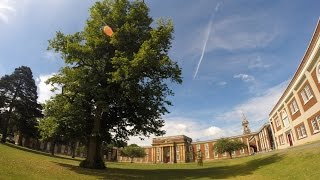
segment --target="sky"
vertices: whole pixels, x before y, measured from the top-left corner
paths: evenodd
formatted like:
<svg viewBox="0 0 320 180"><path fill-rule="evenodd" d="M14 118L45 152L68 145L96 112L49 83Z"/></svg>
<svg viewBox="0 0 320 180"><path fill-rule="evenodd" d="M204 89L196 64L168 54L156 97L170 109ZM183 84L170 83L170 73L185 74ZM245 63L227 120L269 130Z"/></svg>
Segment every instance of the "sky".
<svg viewBox="0 0 320 180"><path fill-rule="evenodd" d="M169 53L172 60L176 61L182 69L183 83L179 85L173 84L169 85L176 95L168 98L174 104L168 108L171 113L164 115L165 123L163 129L167 131L166 136L184 134L196 141L206 140L242 134L242 112L249 121L250 131L258 131L261 126L268 121L268 115L293 76L307 48L320 15L319 11L320 1L314 0L284 0L280 1L250 0L173 0L144 0L150 9L150 14L155 21L161 17L173 19L175 31L171 49ZM38 87L39 102L44 102L53 95L49 87L44 82L62 67L63 63L59 55L47 50L49 40L55 36L56 31L61 31L67 34L71 34L82 30L89 15L89 8L94 4L95 0L0 0L0 76L13 73L14 68L24 65L31 68ZM152 138L147 138L142 141L137 137L131 137L129 143L136 143L140 145L151 145Z"/></svg>

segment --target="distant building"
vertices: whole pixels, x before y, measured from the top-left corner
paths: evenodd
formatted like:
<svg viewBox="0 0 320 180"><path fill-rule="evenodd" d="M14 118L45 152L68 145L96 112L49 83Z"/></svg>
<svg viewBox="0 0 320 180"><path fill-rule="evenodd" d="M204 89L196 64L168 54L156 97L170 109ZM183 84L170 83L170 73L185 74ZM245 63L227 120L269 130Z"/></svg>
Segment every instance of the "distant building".
<svg viewBox="0 0 320 180"><path fill-rule="evenodd" d="M203 161L208 161L227 158L230 158L228 153L220 154L214 151L214 145L217 139L210 140L206 141L192 142L192 139L184 135L179 135L175 136L172 136L156 138L153 139L152 146L144 147L146 154L145 158L135 158L133 162L150 163L177 163L196 162L198 157L200 152ZM228 137L226 138L234 139L238 139L246 144L247 144L247 148L242 149L238 151L234 151L232 154L233 157L247 156L252 154L261 152L270 151L274 149L274 145L272 133L270 125L268 123L262 126L258 132L251 132L249 126L249 121L243 115L243 135ZM118 162L130 162L130 158L120 156L120 153L118 153Z"/></svg>
<svg viewBox="0 0 320 180"><path fill-rule="evenodd" d="M269 120L275 137L276 147L279 149L283 149L292 146L300 145L309 142L320 140L320 66L320 30L319 19L313 35L306 51L298 68L289 84L275 106L273 108L269 115Z"/></svg>

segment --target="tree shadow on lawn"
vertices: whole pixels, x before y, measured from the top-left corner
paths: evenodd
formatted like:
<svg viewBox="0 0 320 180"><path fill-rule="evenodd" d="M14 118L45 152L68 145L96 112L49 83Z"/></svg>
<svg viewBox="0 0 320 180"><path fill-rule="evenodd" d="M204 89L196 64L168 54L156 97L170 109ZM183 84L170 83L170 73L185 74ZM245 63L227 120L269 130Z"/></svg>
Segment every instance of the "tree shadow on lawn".
<svg viewBox="0 0 320 180"><path fill-rule="evenodd" d="M214 167L200 167L197 169L170 169L170 165L168 163L168 169L129 169L115 168L109 167L105 170L101 170L87 169L67 164L60 163L54 162L57 164L77 173L82 174L94 176L98 178L105 179L192 179L199 178L222 179L233 178L241 176L246 176L252 174L256 170L264 166L280 161L283 157L277 154L275 154L270 156L252 160L248 162L241 164L220 166Z"/></svg>
<svg viewBox="0 0 320 180"><path fill-rule="evenodd" d="M27 152L34 153L34 154L46 156L56 158L68 160L80 161L82 160L76 159L65 157L55 155L53 156L49 153L36 150L27 148L28 147L24 147L12 144L6 143L4 144L2 144L7 146L13 148Z"/></svg>

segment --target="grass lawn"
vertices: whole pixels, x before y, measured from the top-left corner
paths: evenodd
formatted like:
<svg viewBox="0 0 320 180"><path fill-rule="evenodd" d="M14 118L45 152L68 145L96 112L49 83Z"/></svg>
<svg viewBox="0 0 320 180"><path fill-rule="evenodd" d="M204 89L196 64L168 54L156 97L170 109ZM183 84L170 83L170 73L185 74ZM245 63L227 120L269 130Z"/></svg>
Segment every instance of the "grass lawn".
<svg viewBox="0 0 320 180"><path fill-rule="evenodd" d="M0 179L320 179L320 173L319 168L320 164L320 143L312 144L275 152L254 155L249 157L238 158L230 160L222 160L209 162L205 162L201 168L194 163L178 164L159 164L115 163L107 163L107 170L91 170L78 167L80 159L73 159L61 156L57 157L52 157L48 154L10 145L6 145L0 144Z"/></svg>

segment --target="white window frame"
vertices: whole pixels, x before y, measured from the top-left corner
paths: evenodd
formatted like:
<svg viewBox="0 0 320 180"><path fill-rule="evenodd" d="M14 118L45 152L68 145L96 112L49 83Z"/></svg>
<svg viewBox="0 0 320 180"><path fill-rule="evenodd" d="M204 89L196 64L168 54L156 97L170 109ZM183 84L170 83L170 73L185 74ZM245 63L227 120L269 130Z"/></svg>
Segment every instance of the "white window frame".
<svg viewBox="0 0 320 180"><path fill-rule="evenodd" d="M244 154L245 152L243 147L240 151L241 154Z"/></svg>
<svg viewBox="0 0 320 180"><path fill-rule="evenodd" d="M288 127L290 125L288 116L285 110L282 110L281 115L284 126L284 127Z"/></svg>
<svg viewBox="0 0 320 180"><path fill-rule="evenodd" d="M296 129L297 129L298 139L301 139L307 137L306 129L305 128L304 124L299 125Z"/></svg>
<svg viewBox="0 0 320 180"><path fill-rule="evenodd" d="M299 111L299 109L297 103L295 99L294 98L290 105L291 113L292 115Z"/></svg>
<svg viewBox="0 0 320 180"><path fill-rule="evenodd" d="M209 146L207 142L205 145L205 157L208 158L209 158Z"/></svg>
<svg viewBox="0 0 320 180"><path fill-rule="evenodd" d="M281 125L278 117L276 117L275 120L276 125L277 129L279 127L281 127Z"/></svg>
<svg viewBox="0 0 320 180"><path fill-rule="evenodd" d="M189 149L190 159L193 160L193 148L191 144L189 147Z"/></svg>
<svg viewBox="0 0 320 180"><path fill-rule="evenodd" d="M312 119L311 122L312 127L313 131L313 133L315 133L319 132L319 125L317 119L315 118L316 119Z"/></svg>
<svg viewBox="0 0 320 180"><path fill-rule="evenodd" d="M285 143L283 134L282 134L280 135L279 136L279 140L281 145L284 145Z"/></svg>
<svg viewBox="0 0 320 180"><path fill-rule="evenodd" d="M214 151L214 157L217 158L218 158L219 154L217 151Z"/></svg>
<svg viewBox="0 0 320 180"><path fill-rule="evenodd" d="M303 89L300 93L302 98L304 102L305 105L313 96L313 95L308 84L306 85L305 85Z"/></svg>
<svg viewBox="0 0 320 180"><path fill-rule="evenodd" d="M198 144L196 146L198 152L200 149L200 144Z"/></svg>

